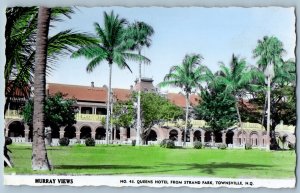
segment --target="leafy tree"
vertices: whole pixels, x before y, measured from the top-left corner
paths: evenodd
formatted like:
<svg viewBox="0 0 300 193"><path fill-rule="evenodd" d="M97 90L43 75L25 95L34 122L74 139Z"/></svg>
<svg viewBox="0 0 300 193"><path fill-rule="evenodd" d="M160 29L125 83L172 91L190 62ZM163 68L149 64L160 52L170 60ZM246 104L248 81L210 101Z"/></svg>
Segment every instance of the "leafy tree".
<svg viewBox="0 0 300 193"><path fill-rule="evenodd" d="M225 66L223 63L221 64L218 78L216 80L218 85L224 87L224 91L229 94L231 95L231 97L235 99L235 107L240 127L242 127L242 123L241 116L239 110L239 106L238 101L245 95L245 91L247 87L252 87L256 86L251 84L253 81L254 77L261 77L262 75L257 71L248 67L245 60L244 59L240 59L237 57L233 55L230 67Z"/></svg>
<svg viewBox="0 0 300 193"><path fill-rule="evenodd" d="M258 44L256 48L254 49L253 53L255 58L259 58L258 59L257 63L260 69L263 70L265 75L267 79L267 97L266 95L267 101L267 113L266 111L267 117L267 135L269 138L270 134L270 129L271 107L271 84L272 80L275 76L274 67L275 66L282 62L282 56L284 52L283 45L281 41L276 37L272 36L271 37L265 36L262 40L258 40ZM267 150L271 149L270 148L269 139L267 145Z"/></svg>
<svg viewBox="0 0 300 193"><path fill-rule="evenodd" d="M201 65L202 56L201 56L197 54L192 54L190 55L186 55L181 65L176 65L172 67L171 68L169 73L164 77L164 81L159 84L160 87L169 86L173 86L180 87L184 91L186 102L185 128L185 134L187 133L188 123L189 109L190 103L189 98L191 94L193 89L197 88L201 88L201 87L200 83L204 81L206 77L204 73L208 70L205 66ZM184 135L184 146L186 143L186 135Z"/></svg>
<svg viewBox="0 0 300 193"><path fill-rule="evenodd" d="M126 28L127 21L123 18L119 18L119 15L115 15L112 10L110 14L104 13L104 25L105 26L101 27L98 22L94 23L96 34L97 32L98 43L82 47L73 53L71 57L75 58L83 56L84 57L91 60L86 68L87 72L92 72L102 61L107 61L109 66L109 81L107 103L106 130L106 140L108 144L108 132L110 120L110 115L111 91L112 65L116 64L119 68L124 69L126 68L131 71L130 67L127 65L127 60L141 61L148 62L150 60L143 56L130 52L130 50L133 46L135 42L125 39L127 31Z"/></svg>
<svg viewBox="0 0 300 193"><path fill-rule="evenodd" d="M76 111L74 107L76 100L74 99L64 99L62 93L56 93L55 95L46 97L44 112L45 110L45 127L51 127L52 129L57 128L64 126L70 126L76 123L75 117ZM22 111L23 118L25 123L29 125L33 125L33 100L28 100L25 105Z"/></svg>
<svg viewBox="0 0 300 193"><path fill-rule="evenodd" d="M11 8L7 8L6 12L7 20L9 21L6 25L5 35L6 41L6 59L4 76L5 78L5 82L6 98L4 111L6 111L11 99L17 90L21 92L26 98L29 98L30 91L30 87L33 83L33 78L35 65L36 43L37 31L38 7L15 7ZM47 65L46 72L49 73L53 70L56 63L61 57L70 54L74 48L95 42L95 40L87 34L75 32L69 29L52 35L48 37L47 45ZM58 8L52 8L50 19L50 28L55 27L54 23L57 22L62 21L62 15L69 19L74 11L70 8Z"/></svg>
<svg viewBox="0 0 300 193"><path fill-rule="evenodd" d="M217 132L224 130L232 126L236 123L237 123L237 116L235 108L235 100L233 96L229 95L223 91L219 90L215 91L210 91L206 90L201 92L201 101L199 105L195 107L195 112L197 119L204 120L206 121L209 127L208 130L209 130L216 133Z"/></svg>
<svg viewBox="0 0 300 193"><path fill-rule="evenodd" d="M139 56L140 54L141 56L141 52L143 48L144 47L150 47L151 43L151 39L149 38L153 35L154 31L153 28L149 25L143 22L137 21L130 25L128 28L127 38L133 40L134 44L132 48L133 50L137 50ZM141 88L139 87L137 103L137 130L136 141L136 145L140 145L140 140L141 120L141 106L140 102L141 98ZM141 60L139 63L139 77L138 81L140 85L141 83Z"/></svg>
<svg viewBox="0 0 300 193"><path fill-rule="evenodd" d="M147 138L150 133L151 129L154 125L159 124L165 121L169 121L177 119L182 116L183 113L181 108L173 104L164 97L155 93L143 92L141 94L141 121L142 119L141 139L144 144ZM120 102L114 105L114 114L116 114L114 124L125 127L131 127L135 122L134 103L137 99L137 95L136 93L132 95L130 100L126 102Z"/></svg>

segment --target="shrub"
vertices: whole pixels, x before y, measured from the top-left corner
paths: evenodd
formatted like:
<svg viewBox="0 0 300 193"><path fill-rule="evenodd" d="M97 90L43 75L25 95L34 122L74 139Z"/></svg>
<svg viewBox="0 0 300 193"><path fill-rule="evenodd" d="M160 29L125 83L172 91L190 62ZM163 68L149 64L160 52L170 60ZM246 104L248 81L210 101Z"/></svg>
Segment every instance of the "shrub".
<svg viewBox="0 0 300 193"><path fill-rule="evenodd" d="M288 146L290 150L295 150L295 144L294 143L290 143L289 141Z"/></svg>
<svg viewBox="0 0 300 193"><path fill-rule="evenodd" d="M68 146L70 142L70 140L66 137L62 137L64 138L60 138L59 141L60 146Z"/></svg>
<svg viewBox="0 0 300 193"><path fill-rule="evenodd" d="M218 145L218 149L222 149L223 150L227 148L227 145L223 143Z"/></svg>
<svg viewBox="0 0 300 193"><path fill-rule="evenodd" d="M201 149L202 147L202 143L199 141L195 141L194 144L194 148L197 149Z"/></svg>
<svg viewBox="0 0 300 193"><path fill-rule="evenodd" d="M165 147L166 143L166 141L169 139L163 139L160 143L160 147Z"/></svg>
<svg viewBox="0 0 300 193"><path fill-rule="evenodd" d="M136 140L132 140L132 146L135 146L136 144Z"/></svg>
<svg viewBox="0 0 300 193"><path fill-rule="evenodd" d="M5 145L11 145L12 143L12 139L9 137L5 137Z"/></svg>
<svg viewBox="0 0 300 193"><path fill-rule="evenodd" d="M86 146L95 146L95 140L92 138L86 138L85 141Z"/></svg>
<svg viewBox="0 0 300 193"><path fill-rule="evenodd" d="M173 140L167 139L166 139L162 140L162 142L160 143L160 147L169 148L174 148L175 146L175 144Z"/></svg>
<svg viewBox="0 0 300 193"><path fill-rule="evenodd" d="M245 144L245 149L248 150L252 149L252 145L248 143Z"/></svg>
<svg viewBox="0 0 300 193"><path fill-rule="evenodd" d="M206 148L211 148L212 147L210 143L205 143L204 146Z"/></svg>

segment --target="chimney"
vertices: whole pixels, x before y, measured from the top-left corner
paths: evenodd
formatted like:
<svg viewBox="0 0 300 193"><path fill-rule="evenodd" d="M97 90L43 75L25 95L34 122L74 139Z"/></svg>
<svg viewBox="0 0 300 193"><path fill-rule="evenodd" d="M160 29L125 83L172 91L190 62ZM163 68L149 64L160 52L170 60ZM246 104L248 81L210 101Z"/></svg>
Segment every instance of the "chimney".
<svg viewBox="0 0 300 193"><path fill-rule="evenodd" d="M91 87L94 88L94 82L92 80L91 85Z"/></svg>
<svg viewBox="0 0 300 193"><path fill-rule="evenodd" d="M133 85L130 85L130 91L133 91Z"/></svg>

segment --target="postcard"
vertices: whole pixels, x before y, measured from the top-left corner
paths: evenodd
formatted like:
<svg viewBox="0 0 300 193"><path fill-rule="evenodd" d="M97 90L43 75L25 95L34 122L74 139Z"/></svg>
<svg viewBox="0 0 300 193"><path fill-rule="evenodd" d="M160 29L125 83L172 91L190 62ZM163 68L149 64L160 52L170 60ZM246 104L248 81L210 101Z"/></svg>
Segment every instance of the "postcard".
<svg viewBox="0 0 300 193"><path fill-rule="evenodd" d="M5 95L3 104L4 116L4 185L59 186L164 187L217 188L221 187L236 188L294 188L296 183L296 58L295 9L291 7L253 7L249 8L233 7L132 7L117 6L103 7L73 7L15 6L6 8L5 43L4 89Z"/></svg>

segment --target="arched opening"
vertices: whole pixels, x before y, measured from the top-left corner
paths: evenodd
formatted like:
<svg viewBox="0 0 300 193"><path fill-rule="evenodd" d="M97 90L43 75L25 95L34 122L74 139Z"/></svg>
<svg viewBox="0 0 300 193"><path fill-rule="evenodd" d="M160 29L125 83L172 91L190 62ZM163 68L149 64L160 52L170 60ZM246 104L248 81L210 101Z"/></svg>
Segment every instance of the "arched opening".
<svg viewBox="0 0 300 193"><path fill-rule="evenodd" d="M193 137L194 141L200 141L201 143L201 132L202 131L198 130L194 132L194 139Z"/></svg>
<svg viewBox="0 0 300 193"><path fill-rule="evenodd" d="M64 137L66 137L70 139L72 139L76 138L76 128L73 126L67 126L64 130Z"/></svg>
<svg viewBox="0 0 300 193"><path fill-rule="evenodd" d="M8 129L9 129L8 132L8 136L11 137L24 137L25 135L25 128L23 124L19 121L15 121L11 123L10 122Z"/></svg>
<svg viewBox="0 0 300 193"><path fill-rule="evenodd" d="M230 131L227 131L226 136L226 144L233 144L233 140L234 132L232 130L228 130Z"/></svg>
<svg viewBox="0 0 300 193"><path fill-rule="evenodd" d="M252 132L254 133L251 133L250 138L250 143L251 143L253 147L257 147L258 145L258 134L256 132Z"/></svg>
<svg viewBox="0 0 300 193"><path fill-rule="evenodd" d="M174 129L170 131L169 134L169 139L174 140L172 141L177 141L178 139L178 134L177 130Z"/></svg>
<svg viewBox="0 0 300 193"><path fill-rule="evenodd" d="M120 128L116 127L118 128L116 128L112 131L114 131L113 135L114 133L114 140L120 140Z"/></svg>
<svg viewBox="0 0 300 193"><path fill-rule="evenodd" d="M127 139L131 138L130 137L130 127L127 127L126 130Z"/></svg>
<svg viewBox="0 0 300 193"><path fill-rule="evenodd" d="M238 144L241 145L245 144L246 142L246 132L244 131L239 131L238 134Z"/></svg>
<svg viewBox="0 0 300 193"><path fill-rule="evenodd" d="M51 126L51 138L59 138L60 134L59 135L60 128L57 126Z"/></svg>
<svg viewBox="0 0 300 193"><path fill-rule="evenodd" d="M210 131L206 131L208 132L205 132L205 140L203 141L207 142L211 142L212 140L211 136L211 132Z"/></svg>
<svg viewBox="0 0 300 193"><path fill-rule="evenodd" d="M33 127L31 124L29 127L29 132L28 141L31 142L33 141Z"/></svg>
<svg viewBox="0 0 300 193"><path fill-rule="evenodd" d="M222 143L222 133L220 132L214 132L215 138L215 142L218 143Z"/></svg>
<svg viewBox="0 0 300 193"><path fill-rule="evenodd" d="M80 139L84 139L92 137L91 136L91 128L87 126L83 126L80 131Z"/></svg>
<svg viewBox="0 0 300 193"><path fill-rule="evenodd" d="M104 127L98 127L96 130L96 132L95 139L100 140L105 140L106 136L106 131Z"/></svg>
<svg viewBox="0 0 300 193"><path fill-rule="evenodd" d="M152 129L147 137L146 141L148 142L149 141L157 141L157 135L155 131L153 130Z"/></svg>
<svg viewBox="0 0 300 193"><path fill-rule="evenodd" d="M267 140L267 136L266 132L263 132L262 135L262 146L265 147L267 142L267 141L266 138Z"/></svg>

